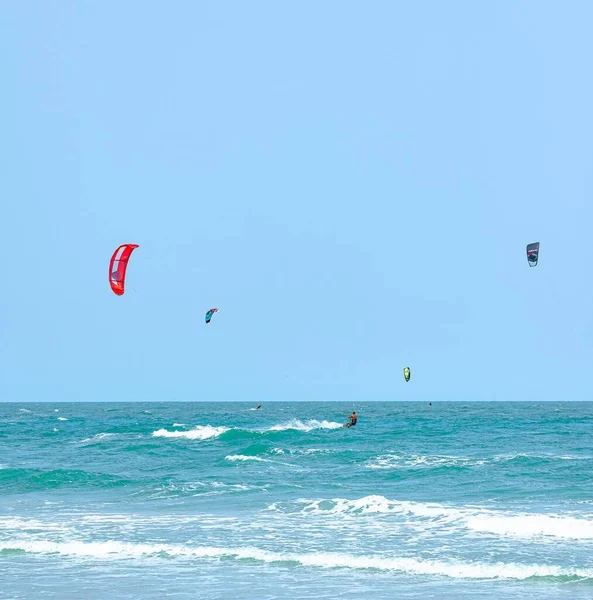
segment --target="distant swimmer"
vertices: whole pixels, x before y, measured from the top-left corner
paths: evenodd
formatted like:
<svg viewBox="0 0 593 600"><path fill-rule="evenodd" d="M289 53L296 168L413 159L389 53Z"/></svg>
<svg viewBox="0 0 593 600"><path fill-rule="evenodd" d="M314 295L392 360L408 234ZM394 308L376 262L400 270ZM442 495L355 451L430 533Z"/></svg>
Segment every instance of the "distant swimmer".
<svg viewBox="0 0 593 600"><path fill-rule="evenodd" d="M349 428L355 426L357 422L357 415L355 411L350 415L346 415L349 420L350 418L350 422L345 424L344 427Z"/></svg>
<svg viewBox="0 0 593 600"><path fill-rule="evenodd" d="M261 408L262 404L260 404L262 403L258 404L257 408L256 409L256 410Z"/></svg>
<svg viewBox="0 0 593 600"><path fill-rule="evenodd" d="M433 403L429 402L429 406L432 406L432 404Z"/></svg>

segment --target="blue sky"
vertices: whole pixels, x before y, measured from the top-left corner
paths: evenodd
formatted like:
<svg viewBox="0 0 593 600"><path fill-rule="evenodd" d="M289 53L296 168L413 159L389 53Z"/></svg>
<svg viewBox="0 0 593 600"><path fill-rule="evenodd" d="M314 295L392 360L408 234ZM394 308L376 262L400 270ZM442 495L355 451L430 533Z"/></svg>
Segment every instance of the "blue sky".
<svg viewBox="0 0 593 600"><path fill-rule="evenodd" d="M591 34L591 2L394 2L222 2L65 1L7 1L0 8L2 247L5 263L0 312L0 400L291 400L591 400L593 355L593 286L588 258L593 218ZM112 250L126 242L140 244L129 263L126 295L116 298L106 280ZM525 244L541 241L540 265L530 270L525 259ZM221 308L207 328L202 319L210 306ZM405 385L401 371L408 364L413 380Z"/></svg>

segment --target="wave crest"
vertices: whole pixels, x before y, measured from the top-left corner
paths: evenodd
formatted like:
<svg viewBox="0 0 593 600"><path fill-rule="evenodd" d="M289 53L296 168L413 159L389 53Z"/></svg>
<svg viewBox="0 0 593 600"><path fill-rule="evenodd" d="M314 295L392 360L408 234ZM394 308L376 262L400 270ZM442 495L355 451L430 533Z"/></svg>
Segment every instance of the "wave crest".
<svg viewBox="0 0 593 600"><path fill-rule="evenodd" d="M593 539L593 520L572 516L568 517L552 514L542 514L507 512L492 510L479 507L453 507L432 503L390 500L380 495L370 495L357 499L345 499L341 498L314 500L302 499L296 502L296 511L304 514L343 515L355 514L400 515L431 522L432 526L456 527L473 533L492 534L500 537L535 538ZM276 503L269 506L269 510L284 512L294 511L294 504L286 505Z"/></svg>
<svg viewBox="0 0 593 600"><path fill-rule="evenodd" d="M390 453L378 456L367 463L367 468L376 469L413 469L446 467L447 468L470 468L501 464L512 462L523 463L527 466L560 460L565 461L577 461L588 460L592 457L586 456L582 457L569 455L537 454L520 453L512 454L504 454L486 457L406 454L396 454Z"/></svg>
<svg viewBox="0 0 593 600"><path fill-rule="evenodd" d="M157 430L152 433L152 437L177 438L185 438L195 440L204 440L217 437L229 430L229 428L220 426L221 427L215 427L208 425L204 426L197 426L193 429L188 431L170 431L164 428Z"/></svg>
<svg viewBox="0 0 593 600"><path fill-rule="evenodd" d="M274 462L255 456L248 456L239 454L237 455L229 455L225 456L225 460L232 461L230 462L245 461L269 462Z"/></svg>
<svg viewBox="0 0 593 600"><path fill-rule="evenodd" d="M325 420L318 421L320 420L313 419L302 421L299 419L293 419L287 423L275 425L270 428L269 431L276 431L295 430L304 432L308 432L317 429L336 429L344 427L341 423L333 422Z"/></svg>
<svg viewBox="0 0 593 600"><path fill-rule="evenodd" d="M565 568L554 565L507 563L473 563L420 560L405 557L359 556L343 553L318 552L306 553L288 553L268 551L253 547L224 548L220 547L197 547L162 544L140 544L115 541L95 542L68 541L60 542L15 540L0 543L0 554L23 553L56 554L102 560L118 560L148 557L161 558L190 558L250 560L267 563L290 563L317 568L372 569L427 575L444 576L457 579L512 579L521 580L540 577L570 579L575 580L593 577L593 569Z"/></svg>

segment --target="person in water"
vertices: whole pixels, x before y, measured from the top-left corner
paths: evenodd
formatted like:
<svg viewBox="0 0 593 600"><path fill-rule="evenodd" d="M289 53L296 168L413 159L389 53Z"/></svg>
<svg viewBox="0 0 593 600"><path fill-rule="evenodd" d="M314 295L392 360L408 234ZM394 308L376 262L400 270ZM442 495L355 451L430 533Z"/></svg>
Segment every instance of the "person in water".
<svg viewBox="0 0 593 600"><path fill-rule="evenodd" d="M262 405L260 404L262 403L258 404L257 408L255 409L260 409Z"/></svg>
<svg viewBox="0 0 593 600"><path fill-rule="evenodd" d="M349 428L356 425L357 421L357 416L355 411L352 411L354 412L350 415L346 415L349 420L350 418L350 422L345 424L345 427Z"/></svg>

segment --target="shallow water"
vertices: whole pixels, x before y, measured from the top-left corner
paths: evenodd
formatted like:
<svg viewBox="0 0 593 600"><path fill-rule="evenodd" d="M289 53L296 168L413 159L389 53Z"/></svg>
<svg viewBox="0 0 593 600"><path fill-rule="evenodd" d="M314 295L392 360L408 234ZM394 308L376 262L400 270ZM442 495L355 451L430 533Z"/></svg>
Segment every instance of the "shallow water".
<svg viewBox="0 0 593 600"><path fill-rule="evenodd" d="M378 403L342 407L334 403L268 403L256 412L256 403L0 404L0 598L148 598L174 595L178 598L360 598L370 593L375 598L593 598L593 441L593 403ZM357 427L345 430L343 412L354 409L360 414Z"/></svg>

